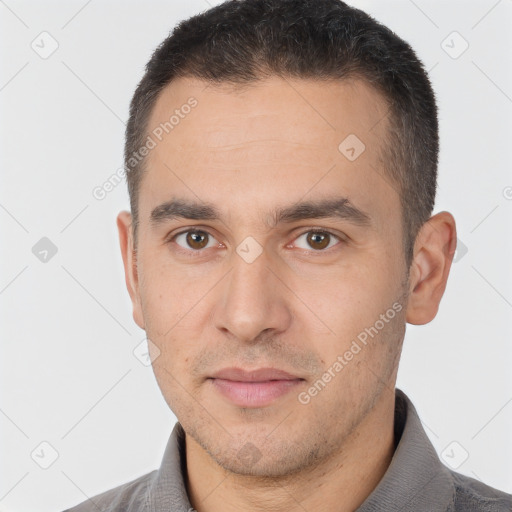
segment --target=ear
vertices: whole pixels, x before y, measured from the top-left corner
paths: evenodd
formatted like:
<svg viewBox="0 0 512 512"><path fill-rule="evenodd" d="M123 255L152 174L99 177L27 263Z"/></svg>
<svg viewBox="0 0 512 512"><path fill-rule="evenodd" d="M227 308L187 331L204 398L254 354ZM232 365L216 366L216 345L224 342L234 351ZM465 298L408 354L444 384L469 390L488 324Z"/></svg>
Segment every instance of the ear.
<svg viewBox="0 0 512 512"><path fill-rule="evenodd" d="M409 299L406 314L406 321L411 324L421 325L432 321L436 316L441 299L444 293L453 258L455 253L457 240L455 220L451 214L443 211L431 217L422 227L417 236L414 248L414 254L410 269L409 288Z"/></svg>
<svg viewBox="0 0 512 512"><path fill-rule="evenodd" d="M125 273L125 281L133 306L133 317L135 322L141 329L145 329L142 311L139 290L139 285L137 263L137 254L133 247L132 216L128 211L121 211L117 217L117 224L119 235L120 244Z"/></svg>

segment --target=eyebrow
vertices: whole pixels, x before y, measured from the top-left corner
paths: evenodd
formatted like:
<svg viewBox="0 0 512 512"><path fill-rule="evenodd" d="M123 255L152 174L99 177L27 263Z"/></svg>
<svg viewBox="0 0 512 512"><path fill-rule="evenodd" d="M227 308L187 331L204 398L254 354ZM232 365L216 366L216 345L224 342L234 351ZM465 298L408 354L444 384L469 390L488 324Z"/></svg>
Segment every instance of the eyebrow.
<svg viewBox="0 0 512 512"><path fill-rule="evenodd" d="M371 219L370 215L352 204L347 197L335 197L337 198L299 202L286 207L276 208L267 218L266 224L271 228L283 223L290 223L302 220L312 219L329 218L344 220L359 226L366 227L371 225ZM167 221L176 219L205 220L215 221L223 219L220 212L213 204L203 203L182 199L172 199L153 208L150 217L151 225L155 227Z"/></svg>

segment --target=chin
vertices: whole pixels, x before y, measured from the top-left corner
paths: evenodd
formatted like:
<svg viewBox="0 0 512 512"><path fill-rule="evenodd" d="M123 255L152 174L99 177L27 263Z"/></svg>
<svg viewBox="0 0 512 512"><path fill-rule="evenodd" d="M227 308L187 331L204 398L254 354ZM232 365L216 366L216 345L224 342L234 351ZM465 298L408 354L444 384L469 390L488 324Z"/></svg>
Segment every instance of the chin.
<svg viewBox="0 0 512 512"><path fill-rule="evenodd" d="M321 462L327 454L323 454L318 446L309 447L309 451L304 451L304 444L275 440L277 444L271 444L266 438L260 442L254 439L254 443L250 441L235 443L231 443L231 447L227 450L223 447L202 446L203 448L217 464L230 473L241 476L254 477L262 479L268 478L273 479L292 476L297 473L303 472L305 468L312 468Z"/></svg>

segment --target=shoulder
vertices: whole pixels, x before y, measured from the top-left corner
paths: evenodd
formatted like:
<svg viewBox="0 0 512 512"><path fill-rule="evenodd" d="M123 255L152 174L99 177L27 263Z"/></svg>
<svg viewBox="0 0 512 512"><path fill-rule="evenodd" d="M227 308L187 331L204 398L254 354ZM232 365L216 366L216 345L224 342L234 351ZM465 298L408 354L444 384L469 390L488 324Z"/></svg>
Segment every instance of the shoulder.
<svg viewBox="0 0 512 512"><path fill-rule="evenodd" d="M155 470L138 478L97 495L63 512L137 512L145 510L148 503L148 487L155 477L158 471Z"/></svg>
<svg viewBox="0 0 512 512"><path fill-rule="evenodd" d="M451 471L455 487L455 512L471 512L475 511L492 512L508 512L512 511L512 495L489 486L473 478Z"/></svg>

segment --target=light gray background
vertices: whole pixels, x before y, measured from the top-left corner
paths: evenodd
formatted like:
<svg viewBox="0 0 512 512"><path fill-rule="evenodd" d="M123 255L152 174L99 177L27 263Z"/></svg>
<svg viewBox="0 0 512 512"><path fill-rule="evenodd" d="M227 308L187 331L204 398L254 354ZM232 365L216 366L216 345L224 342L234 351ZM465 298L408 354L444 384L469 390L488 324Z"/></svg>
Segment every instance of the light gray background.
<svg viewBox="0 0 512 512"><path fill-rule="evenodd" d="M57 511L158 467L175 418L164 403L150 368L143 365L132 352L146 338L131 318L131 305L125 287L115 221L116 212L129 206L124 182L99 201L91 194L122 166L123 136L129 101L150 54L177 22L218 2L202 0L137 2L117 1L18 2L0 0L1 68L0 74L1 150L0 222L2 231L0 289L2 346L0 416L1 440L0 511ZM439 454L461 472L512 493L512 352L511 335L512 291L511 260L512 194L511 157L512 111L511 42L512 0L450 1L365 1L350 2L375 16L412 44L430 72L440 107L441 145L439 193L435 211L450 210L457 219L460 245L437 319L425 327L408 326L398 385L411 397ZM48 237L59 251L42 263L31 250L42 237ZM35 51L50 51L53 38L59 48L45 60ZM39 443L48 442L59 456L47 470L39 467L52 461L52 448ZM465 39L470 47L460 55Z"/></svg>

